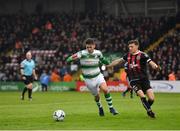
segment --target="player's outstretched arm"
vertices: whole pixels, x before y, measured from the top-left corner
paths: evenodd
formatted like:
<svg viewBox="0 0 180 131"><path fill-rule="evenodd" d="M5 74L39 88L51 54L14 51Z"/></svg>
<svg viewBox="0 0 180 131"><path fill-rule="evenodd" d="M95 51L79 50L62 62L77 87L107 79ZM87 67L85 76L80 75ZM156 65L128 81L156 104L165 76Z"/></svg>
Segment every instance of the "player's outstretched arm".
<svg viewBox="0 0 180 131"><path fill-rule="evenodd" d="M73 55L67 58L66 61L68 63L69 63L77 59L78 59L78 55L77 54L73 54Z"/></svg>
<svg viewBox="0 0 180 131"><path fill-rule="evenodd" d="M126 61L122 58L118 59L117 59L113 61L108 65L105 67L109 68L117 65L120 64L124 63Z"/></svg>
<svg viewBox="0 0 180 131"><path fill-rule="evenodd" d="M149 63L150 66L155 70L160 71L161 69L161 67L155 63L155 62L151 60Z"/></svg>

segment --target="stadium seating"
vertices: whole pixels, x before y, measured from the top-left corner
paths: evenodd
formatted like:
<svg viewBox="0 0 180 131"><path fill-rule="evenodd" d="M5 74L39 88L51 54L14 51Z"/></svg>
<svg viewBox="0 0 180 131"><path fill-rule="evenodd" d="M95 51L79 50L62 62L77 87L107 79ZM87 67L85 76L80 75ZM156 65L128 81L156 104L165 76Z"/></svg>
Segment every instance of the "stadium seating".
<svg viewBox="0 0 180 131"><path fill-rule="evenodd" d="M6 15L0 16L0 36L2 36L0 39L0 47L1 55L1 64L0 69L4 70L6 67L9 71L5 73L9 81L18 80L19 76L19 66L20 62L24 59L26 50L31 50L37 66L36 68L39 76L43 72L41 71L45 69L51 72L55 68L62 69L64 64L69 72L69 69L65 60L67 56L80 50L83 49L83 42L87 37L91 37L96 38L97 48L101 50L104 53L119 52L123 53L127 52L127 41L131 39L139 39L141 46L142 51L147 48L154 42L175 25L173 19L169 20L169 17L163 17L158 19L154 19L150 17L140 17L116 18L105 13L98 14L78 13L71 14L63 13L48 13L50 14L38 15ZM165 79L165 78L154 76L153 72L150 78L155 79ZM161 49L159 48L153 50L157 53ZM156 60L157 54L151 57ZM163 62L158 62L159 64L163 64ZM178 64L176 59L175 63ZM167 45L169 41L165 43ZM163 49L163 43L161 47ZM180 69L176 69L177 72ZM173 37L175 39L179 38Z"/></svg>
<svg viewBox="0 0 180 131"><path fill-rule="evenodd" d="M180 29L176 29L164 38L164 39L157 48L155 48L151 51L148 53L150 54L152 59L156 61L158 64L162 66L162 71L159 73L158 73L151 71L151 79L166 80L168 79L168 74L172 72L170 71L174 71L177 76L178 81L180 79L178 73L180 69L180 62L179 64L180 58L180 54L178 49L180 48Z"/></svg>

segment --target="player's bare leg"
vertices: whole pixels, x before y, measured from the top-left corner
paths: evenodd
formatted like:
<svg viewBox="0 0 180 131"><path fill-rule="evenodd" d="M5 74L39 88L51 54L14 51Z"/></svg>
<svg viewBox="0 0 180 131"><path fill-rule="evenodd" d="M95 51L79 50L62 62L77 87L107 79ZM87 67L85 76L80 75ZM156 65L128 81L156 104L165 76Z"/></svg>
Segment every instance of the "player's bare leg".
<svg viewBox="0 0 180 131"><path fill-rule="evenodd" d="M118 113L113 107L112 98L108 90L106 82L102 82L104 83L101 83L100 88L104 93L104 95L109 107L110 113L114 114L112 115L117 115Z"/></svg>

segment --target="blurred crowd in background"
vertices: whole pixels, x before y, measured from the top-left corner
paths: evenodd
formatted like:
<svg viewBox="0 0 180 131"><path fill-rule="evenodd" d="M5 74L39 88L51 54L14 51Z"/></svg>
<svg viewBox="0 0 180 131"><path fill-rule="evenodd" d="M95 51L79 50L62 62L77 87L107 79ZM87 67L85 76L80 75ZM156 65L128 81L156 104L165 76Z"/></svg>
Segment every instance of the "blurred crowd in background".
<svg viewBox="0 0 180 131"><path fill-rule="evenodd" d="M48 74L52 81L73 81L71 66L66 64L65 60L68 56L80 50L84 49L84 40L89 37L95 38L97 49L100 49L104 53L121 53L122 55L128 51L127 42L132 39L138 39L140 43L140 48L142 51L148 48L152 43L156 41L172 28L175 27L176 21L176 17L162 17L158 19L154 19L150 17L130 17L126 18L116 17L104 13L97 14L92 12L90 13L52 13L40 15L35 14L29 15L25 14L7 15L1 15L0 18L0 58L0 81L17 81L21 80L19 63L25 58L25 54L28 50L32 50L33 58L36 63L36 71L39 77L44 73ZM179 63L180 55L179 51L180 43L180 31L178 28L175 32L167 36L159 46L148 53L152 59L162 66L162 71L158 72L155 72L150 69L150 79L155 80L169 80L169 74L174 74L176 80L180 80L180 67Z"/></svg>

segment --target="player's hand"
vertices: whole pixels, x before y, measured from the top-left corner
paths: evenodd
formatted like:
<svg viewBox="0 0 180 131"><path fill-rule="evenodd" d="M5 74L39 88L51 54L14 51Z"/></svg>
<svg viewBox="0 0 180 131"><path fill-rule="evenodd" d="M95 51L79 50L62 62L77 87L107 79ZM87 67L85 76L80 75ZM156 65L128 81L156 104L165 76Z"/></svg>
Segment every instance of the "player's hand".
<svg viewBox="0 0 180 131"><path fill-rule="evenodd" d="M21 79L26 80L26 77L24 76L21 77L23 78Z"/></svg>
<svg viewBox="0 0 180 131"><path fill-rule="evenodd" d="M113 66L106 65L106 69L113 70Z"/></svg>
<svg viewBox="0 0 180 131"><path fill-rule="evenodd" d="M161 71L162 69L160 65L157 65L159 66L155 69L158 71Z"/></svg>
<svg viewBox="0 0 180 131"><path fill-rule="evenodd" d="M106 66L104 65L102 65L101 68L102 71L106 70Z"/></svg>

